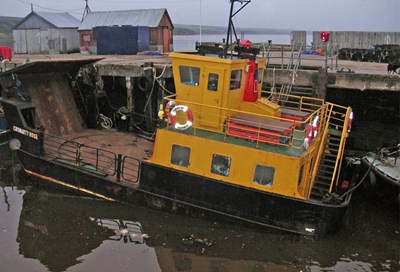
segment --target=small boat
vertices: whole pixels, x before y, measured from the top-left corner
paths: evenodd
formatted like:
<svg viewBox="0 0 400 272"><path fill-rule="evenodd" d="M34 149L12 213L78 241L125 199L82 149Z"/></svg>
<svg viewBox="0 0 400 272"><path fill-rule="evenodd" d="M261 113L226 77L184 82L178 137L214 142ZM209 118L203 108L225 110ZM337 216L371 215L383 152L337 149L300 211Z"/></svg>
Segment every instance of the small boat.
<svg viewBox="0 0 400 272"><path fill-rule="evenodd" d="M306 235L322 235L336 231L350 202L352 184L343 180L341 173L344 148L351 126L353 116L351 108L334 104L320 99L266 91L262 89L265 64L265 59L246 43L245 47L239 45L236 49L237 54L227 54L227 48L215 51L209 48L200 55L173 53L169 55L172 63L175 87L175 92L164 97L160 104L161 110L154 141L130 133L113 130L83 130L74 134L66 133L72 126L83 121L79 117L66 119L77 107L72 99L64 98L57 104L61 91L36 86L30 94L36 105L28 99L22 100L23 95L2 97L0 101L4 108L13 139L21 143L14 145L24 172L38 179L110 200L144 203L149 206L168 210L188 212L187 207L194 208L200 216L223 216L255 224ZM15 71L9 71L8 75L20 74L21 81L24 74L35 73L39 70L54 70L53 64L36 62ZM35 106L42 107L40 124L51 125L59 122L61 136L49 135L36 120ZM122 120L129 119L132 114L125 109L117 112ZM60 107L68 103L68 113L63 113ZM44 118L46 109L52 122ZM36 73L34 84L41 84ZM57 77L58 84L64 79ZM24 80L25 87L30 80ZM39 95L45 91L47 96Z"/></svg>
<svg viewBox="0 0 400 272"><path fill-rule="evenodd" d="M383 200L396 201L398 205L400 202L400 144L396 146L382 148L376 153L372 152L366 155L361 158L363 173L366 180L364 183L364 188L370 192L381 197Z"/></svg>

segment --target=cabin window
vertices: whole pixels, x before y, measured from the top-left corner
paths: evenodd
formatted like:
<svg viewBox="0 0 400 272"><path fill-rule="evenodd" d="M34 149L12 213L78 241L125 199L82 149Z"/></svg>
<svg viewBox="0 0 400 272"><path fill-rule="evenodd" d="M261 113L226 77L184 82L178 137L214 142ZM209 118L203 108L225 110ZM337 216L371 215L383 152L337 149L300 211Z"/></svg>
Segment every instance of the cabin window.
<svg viewBox="0 0 400 272"><path fill-rule="evenodd" d="M182 146L177 145L173 145L172 148L171 159L171 163L175 165L178 165L183 167L187 167L189 166L190 154L190 148Z"/></svg>
<svg viewBox="0 0 400 272"><path fill-rule="evenodd" d="M211 173L217 174L223 176L229 176L230 172L230 170L231 158L215 154L213 154L212 161L211 169Z"/></svg>
<svg viewBox="0 0 400 272"><path fill-rule="evenodd" d="M242 70L234 70L231 72L230 85L230 90L239 89L241 86Z"/></svg>
<svg viewBox="0 0 400 272"><path fill-rule="evenodd" d="M208 90L211 91L217 91L218 89L218 82L219 76L218 74L210 73L208 76Z"/></svg>
<svg viewBox="0 0 400 272"><path fill-rule="evenodd" d="M35 128L35 113L33 108L29 108L25 109L22 109L21 112L27 126L31 128Z"/></svg>
<svg viewBox="0 0 400 272"><path fill-rule="evenodd" d="M186 66L179 66L180 78L181 83L184 84L192 86L197 86L199 85L200 73L200 68L196 67Z"/></svg>
<svg viewBox="0 0 400 272"><path fill-rule="evenodd" d="M257 164L255 170L253 180L254 183L270 187L272 187L274 179L275 172L275 168L269 166L261 165Z"/></svg>

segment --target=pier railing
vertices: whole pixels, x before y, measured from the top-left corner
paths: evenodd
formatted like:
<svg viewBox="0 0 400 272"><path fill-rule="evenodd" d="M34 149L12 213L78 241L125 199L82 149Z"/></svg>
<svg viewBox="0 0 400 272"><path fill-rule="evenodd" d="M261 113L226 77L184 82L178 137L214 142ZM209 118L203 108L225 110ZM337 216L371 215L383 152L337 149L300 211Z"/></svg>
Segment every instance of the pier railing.
<svg viewBox="0 0 400 272"><path fill-rule="evenodd" d="M338 48L333 45L328 46L315 49L311 46L300 44L295 44L295 45L288 47L288 45L281 45L280 48L276 45L270 49L268 46L265 46L263 51L260 53L265 56L266 60L266 67L277 67L283 69L292 69L292 67L309 66L313 66L325 68L336 69L338 68Z"/></svg>
<svg viewBox="0 0 400 272"><path fill-rule="evenodd" d="M321 45L316 48L311 45L306 45L301 43L291 44L276 44L265 42L261 42L259 43L253 43L252 47L260 49L260 55L266 58L266 67L277 67L281 69L292 69L293 66L315 66L325 68L338 69L339 49L338 45L333 44ZM201 45L219 48L224 48L226 43L217 42L202 42ZM200 47L200 42L196 42L196 49ZM234 48L230 44L229 48Z"/></svg>
<svg viewBox="0 0 400 272"><path fill-rule="evenodd" d="M85 145L77 141L67 139L57 136L49 134L44 134L44 154L45 158L61 164L67 165L71 167L79 168L80 170L118 182L122 182L137 183L139 178L140 164L140 160L129 156L124 156L120 154L116 154L107 150Z"/></svg>

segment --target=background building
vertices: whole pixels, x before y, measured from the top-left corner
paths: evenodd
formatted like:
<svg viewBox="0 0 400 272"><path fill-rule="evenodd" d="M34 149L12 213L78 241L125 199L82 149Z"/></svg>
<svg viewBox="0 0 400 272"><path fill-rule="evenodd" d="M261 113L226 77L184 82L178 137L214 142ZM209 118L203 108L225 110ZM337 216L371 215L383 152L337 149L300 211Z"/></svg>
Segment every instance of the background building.
<svg viewBox="0 0 400 272"><path fill-rule="evenodd" d="M77 30L80 24L80 21L68 13L61 13L39 12L33 11L20 21L13 29L14 53L27 53L31 54L40 53L48 53L52 54L78 52L79 50L79 36Z"/></svg>
<svg viewBox="0 0 400 272"><path fill-rule="evenodd" d="M173 25L166 9L148 9L144 10L113 11L101 12L91 12L87 14L79 28L80 46L86 48L93 53L97 53L97 42L95 38L93 29L97 27L128 26L134 26L149 27L149 40L148 42L150 51L151 50L162 52L168 52L173 50ZM110 39L109 43L113 43L113 39Z"/></svg>

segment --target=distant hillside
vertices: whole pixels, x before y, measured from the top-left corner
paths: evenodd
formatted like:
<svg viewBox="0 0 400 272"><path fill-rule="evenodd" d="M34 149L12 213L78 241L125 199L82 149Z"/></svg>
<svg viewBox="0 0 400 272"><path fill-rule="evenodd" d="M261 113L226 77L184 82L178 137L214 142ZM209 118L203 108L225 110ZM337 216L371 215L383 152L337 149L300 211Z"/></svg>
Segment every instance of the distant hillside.
<svg viewBox="0 0 400 272"><path fill-rule="evenodd" d="M281 29L256 28L237 28L236 30L238 35L243 32L246 34L289 34L293 30ZM200 25L185 25L175 24L174 35L196 35L200 33ZM227 31L227 27L213 26L202 26L202 34L225 34Z"/></svg>
<svg viewBox="0 0 400 272"><path fill-rule="evenodd" d="M8 36L12 36L12 29L16 24L20 22L21 18L16 17L12 17L0 16L0 37Z"/></svg>
<svg viewBox="0 0 400 272"><path fill-rule="evenodd" d="M12 46L12 31L13 27L19 23L22 18L12 17L0 16L0 46ZM237 28L237 34L239 35L243 32L248 35L249 34L289 34L292 30L279 29L257 28ZM174 35L197 35L200 33L200 29L199 25L187 25L175 24ZM202 34L226 34L227 27L215 26L202 26Z"/></svg>
<svg viewBox="0 0 400 272"><path fill-rule="evenodd" d="M0 16L0 46L8 46L12 47L12 31L13 27L17 25L20 22L21 18L16 17L12 17Z"/></svg>

